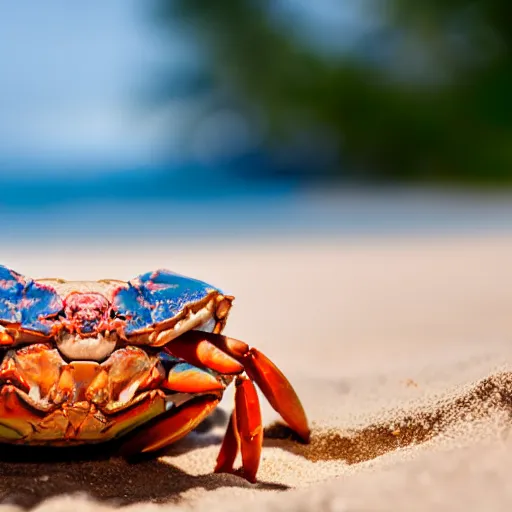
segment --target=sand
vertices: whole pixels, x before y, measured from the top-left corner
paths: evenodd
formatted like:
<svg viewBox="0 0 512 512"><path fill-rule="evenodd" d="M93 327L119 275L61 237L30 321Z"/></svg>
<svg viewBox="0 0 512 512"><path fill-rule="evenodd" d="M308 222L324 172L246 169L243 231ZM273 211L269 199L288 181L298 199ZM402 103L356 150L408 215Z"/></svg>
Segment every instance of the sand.
<svg viewBox="0 0 512 512"><path fill-rule="evenodd" d="M313 432L311 445L305 446L290 439L286 429L275 425L278 415L263 401L264 422L267 430L258 484L252 485L233 475L212 475L226 417L232 405L233 392L228 392L208 429L188 436L160 458L131 465L103 450L59 457L6 451L0 464L0 510L16 511L23 507L39 511L138 510L238 510L427 511L512 510L512 438L510 434L512 403L512 236L404 238L276 241L200 243L177 250L178 244L149 251L139 247L120 260L114 252L85 249L70 254L69 249L40 251L38 259L22 249L4 254L2 262L28 275L73 278L129 277L149 269L164 266L211 281L237 296L226 332L260 348L278 364L294 384L310 417Z"/></svg>

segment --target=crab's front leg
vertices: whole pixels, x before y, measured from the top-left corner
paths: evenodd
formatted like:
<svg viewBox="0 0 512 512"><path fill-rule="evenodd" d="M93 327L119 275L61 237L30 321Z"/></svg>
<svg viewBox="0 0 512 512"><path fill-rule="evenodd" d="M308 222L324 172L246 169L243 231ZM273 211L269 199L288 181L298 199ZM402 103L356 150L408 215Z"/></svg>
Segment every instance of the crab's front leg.
<svg viewBox="0 0 512 512"><path fill-rule="evenodd" d="M180 406L177 410L171 409L161 416L156 418L149 426L145 426L133 435L129 435L127 440L120 446L120 453L126 457L132 457L142 453L154 452L160 450L181 439L195 428L212 413L217 406L221 397L214 394L207 394Z"/></svg>
<svg viewBox="0 0 512 512"><path fill-rule="evenodd" d="M121 450L124 455L131 455L158 450L178 440L192 430L213 411L218 404L225 386L225 379L211 374L207 369L213 370L215 374L236 376L235 407L217 461L215 472L239 473L250 482L255 482L260 460L263 437L263 428L258 396L253 381L257 383L272 406L306 443L309 439L310 431L304 410L292 386L283 374L266 356L242 342L217 334L194 331L189 331L167 345L164 350L173 360L178 361L168 373L166 379L161 385L173 391L200 395L195 399L167 412L127 441ZM242 457L242 471L235 471L233 465L240 450ZM244 371L249 378L243 376Z"/></svg>
<svg viewBox="0 0 512 512"><path fill-rule="evenodd" d="M8 333L6 328L5 327L0 325L0 346L9 346L14 344L15 342L15 338Z"/></svg>
<svg viewBox="0 0 512 512"><path fill-rule="evenodd" d="M159 450L177 441L199 425L214 409L218 404L226 385L230 379L188 363L170 355L172 367L163 381L158 380L158 385L176 393L193 394L199 395L194 399L157 417L152 423L128 438L122 446L120 452L129 457L139 454ZM233 464L240 449L242 453L243 467L242 475L249 481L254 482L259 464L263 435L258 397L254 386L251 381L241 375L236 377L235 412L223 442L215 472L234 472ZM239 373L243 372L243 367L228 356L216 349L222 355L220 359L224 364L212 363L217 367L221 366Z"/></svg>
<svg viewBox="0 0 512 512"><path fill-rule="evenodd" d="M272 406L305 442L309 442L310 432L307 419L301 403L294 389L281 371L267 357L257 350L240 341L217 334L194 331L190 331L169 343L165 350L198 366L207 367L224 374L240 374L245 371L249 378L240 375L236 378L235 407L220 451L215 472L235 472L233 466L239 449L242 455L242 475L248 480L254 483L259 464L263 437L263 430L258 396L253 381L258 385Z"/></svg>
<svg viewBox="0 0 512 512"><path fill-rule="evenodd" d="M259 466L263 441L263 428L258 395L252 382L243 376L238 376L235 383L235 408L231 416L215 467L215 473L238 473L252 483L256 482L256 476ZM240 471L234 471L234 464L239 451L241 451L242 459L242 467Z"/></svg>
<svg viewBox="0 0 512 512"><path fill-rule="evenodd" d="M164 350L197 366L207 367L224 374L241 374L244 370L252 382L256 383L274 409L299 436L305 442L309 442L310 432L307 418L301 402L291 384L277 366L261 352L241 341L218 334L196 331L188 331L168 344Z"/></svg>

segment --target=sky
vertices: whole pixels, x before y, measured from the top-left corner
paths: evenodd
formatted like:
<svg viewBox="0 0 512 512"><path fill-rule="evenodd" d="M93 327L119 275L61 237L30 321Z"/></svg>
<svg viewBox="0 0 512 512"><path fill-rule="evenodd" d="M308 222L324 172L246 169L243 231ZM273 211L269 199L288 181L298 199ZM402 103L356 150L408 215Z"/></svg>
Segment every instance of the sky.
<svg viewBox="0 0 512 512"><path fill-rule="evenodd" d="M184 157L179 130L180 122L199 107L188 100L173 101L165 108L150 112L142 108L154 74L164 64L174 66L178 70L181 64L198 58L196 49L184 30L177 26L172 36L159 32L149 18L148 2L141 0L91 0L71 3L65 0L48 0L41 2L18 1L3 3L0 21L0 114L0 170L4 172L30 172L38 168L56 170L82 167L90 172L99 172L141 165L156 165L170 155ZM275 11L282 22L291 20L296 28L309 35L312 43L324 49L329 41L337 46L340 33L349 41L363 13L340 9L337 0L318 0L312 3L304 0L275 0ZM223 153L222 140L212 142L216 147L204 146L204 140L217 132L216 125L221 122L227 131L226 135L232 142L247 130L231 112L219 112L202 126L189 147L200 157L210 151ZM250 133L239 141L243 150Z"/></svg>
<svg viewBox="0 0 512 512"><path fill-rule="evenodd" d="M105 166L151 160L158 151L158 118L142 115L140 103L148 83L147 78L165 57L171 63L187 57L187 46L179 36L164 48L163 38L151 26L140 0L91 0L73 3L63 0L50 0L43 2L20 1L3 3L0 21L0 60L2 72L0 83L0 160L21 163L34 161L41 165L79 160L87 165L101 162Z"/></svg>

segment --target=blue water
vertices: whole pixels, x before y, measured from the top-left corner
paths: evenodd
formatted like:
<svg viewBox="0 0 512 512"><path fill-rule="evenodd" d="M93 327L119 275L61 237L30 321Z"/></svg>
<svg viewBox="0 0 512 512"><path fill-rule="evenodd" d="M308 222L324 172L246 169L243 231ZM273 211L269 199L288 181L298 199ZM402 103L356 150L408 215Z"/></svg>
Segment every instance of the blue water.
<svg viewBox="0 0 512 512"><path fill-rule="evenodd" d="M484 194L396 188L310 188L296 180L249 179L206 169L181 168L179 173L137 170L88 177L80 174L56 175L51 180L34 175L29 181L0 176L0 217L4 239L25 241L61 238L78 239L102 237L113 240L144 240L158 238L171 241L173 237L245 237L346 236L361 235L496 232L512 232L512 196L507 194Z"/></svg>

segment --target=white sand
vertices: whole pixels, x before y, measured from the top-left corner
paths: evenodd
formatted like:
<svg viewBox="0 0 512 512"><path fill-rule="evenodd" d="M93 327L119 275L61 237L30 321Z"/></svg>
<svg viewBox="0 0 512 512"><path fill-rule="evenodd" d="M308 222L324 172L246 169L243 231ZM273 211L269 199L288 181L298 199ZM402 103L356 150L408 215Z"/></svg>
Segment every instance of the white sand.
<svg viewBox="0 0 512 512"><path fill-rule="evenodd" d="M170 246L153 250L138 248L119 259L114 253L93 251L40 253L38 258L27 252L3 254L2 262L28 275L73 278L129 277L152 268L166 267L211 281L237 297L226 333L260 348L280 366L297 388L313 425L312 445L305 447L284 439L266 439L259 475L260 484L253 486L234 476L211 474L223 430L189 437L171 448L164 459L129 465L119 460L26 463L0 462L0 496L8 501L36 505L38 511L106 510L125 505L131 510L263 510L403 511L512 510L512 439L509 435L512 401L512 307L512 237L344 240L277 245L276 241L241 246L233 241L213 248L207 244L178 249ZM265 425L271 424L278 416L263 403ZM222 408L229 411L233 395L227 392ZM19 510L15 505L6 505L0 510Z"/></svg>

